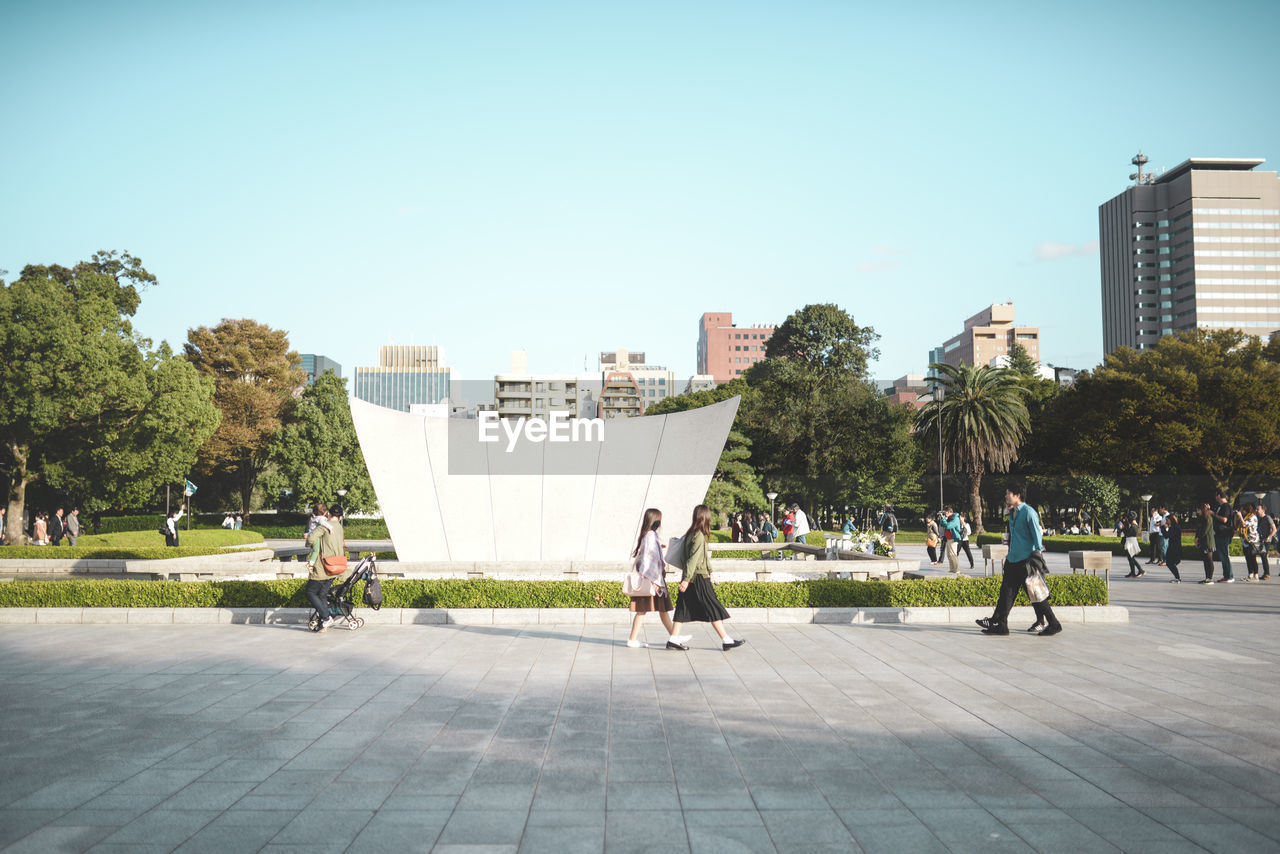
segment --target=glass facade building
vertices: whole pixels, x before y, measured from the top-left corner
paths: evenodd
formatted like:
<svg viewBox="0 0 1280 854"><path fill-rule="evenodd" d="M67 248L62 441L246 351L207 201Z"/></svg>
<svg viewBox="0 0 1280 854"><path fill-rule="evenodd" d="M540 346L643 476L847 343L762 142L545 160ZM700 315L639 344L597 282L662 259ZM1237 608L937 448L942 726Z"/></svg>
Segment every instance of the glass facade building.
<svg viewBox="0 0 1280 854"><path fill-rule="evenodd" d="M355 368L353 396L376 405L407 412L415 404L438 404L447 402L450 394L450 372L444 365L443 348L432 346L387 346L379 348L379 365Z"/></svg>
<svg viewBox="0 0 1280 854"><path fill-rule="evenodd" d="M302 361L301 366L306 373L308 386L327 370L332 370L336 377L342 378L341 364L322 355L304 353L300 355Z"/></svg>

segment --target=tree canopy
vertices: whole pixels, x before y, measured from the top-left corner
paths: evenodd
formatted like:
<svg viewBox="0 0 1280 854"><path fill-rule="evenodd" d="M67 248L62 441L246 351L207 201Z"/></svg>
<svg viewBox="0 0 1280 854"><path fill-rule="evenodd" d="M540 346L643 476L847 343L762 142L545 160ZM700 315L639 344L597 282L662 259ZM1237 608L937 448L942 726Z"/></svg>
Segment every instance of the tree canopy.
<svg viewBox="0 0 1280 854"><path fill-rule="evenodd" d="M270 470L263 483L272 494L289 489L292 508L300 509L322 501L330 505L337 500L339 490L346 490L341 502L349 512L371 512L377 509L376 498L353 424L345 381L327 370L304 390L290 417L273 438L269 453Z"/></svg>
<svg viewBox="0 0 1280 854"><path fill-rule="evenodd" d="M970 482L970 503L975 532L983 532L981 486L982 476L988 471L1006 471L1017 458L1019 447L1029 428L1028 412L1020 391L1019 375L1010 369L962 364L958 366L935 362L930 368L936 373L930 380L931 389L939 402L925 406L916 415L916 426L936 437L941 430L944 464L967 475Z"/></svg>
<svg viewBox="0 0 1280 854"><path fill-rule="evenodd" d="M0 288L0 386L5 389L8 404L0 410L0 465L9 482L6 534L10 542L21 542L27 485L38 480L93 506L124 505L142 502L166 482L181 481L195 458L197 449L216 429L219 415L212 402L212 383L203 381L189 364L173 355L166 345L152 351L150 342L135 336L130 319L141 301L136 285L156 281L129 253L98 252L91 261L72 266L26 266L17 280Z"/></svg>
<svg viewBox="0 0 1280 854"><path fill-rule="evenodd" d="M1234 330L1199 330L1164 336L1149 350L1116 349L1095 372L1081 374L1072 387L1053 401L1044 428L1040 454L1051 457L1062 470L1113 476L1172 476L1202 480L1205 486L1220 485L1234 498L1244 487L1260 485L1280 474L1280 397L1267 392L1280 386L1280 344L1273 342L1265 348L1259 340Z"/></svg>
<svg viewBox="0 0 1280 854"><path fill-rule="evenodd" d="M241 513L250 514L253 492L268 461L272 441L285 422L305 381L300 356L289 349L287 333L249 319L225 319L212 329L203 326L190 330L183 353L202 375L211 378L216 384L215 401L223 416L217 430L200 452L198 468L202 475L239 497Z"/></svg>

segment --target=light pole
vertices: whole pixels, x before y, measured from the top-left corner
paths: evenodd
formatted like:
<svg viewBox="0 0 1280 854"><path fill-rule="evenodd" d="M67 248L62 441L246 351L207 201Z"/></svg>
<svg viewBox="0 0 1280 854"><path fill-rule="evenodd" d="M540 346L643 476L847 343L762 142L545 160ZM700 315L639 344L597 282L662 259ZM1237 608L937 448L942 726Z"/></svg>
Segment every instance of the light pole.
<svg viewBox="0 0 1280 854"><path fill-rule="evenodd" d="M775 491L767 493L767 497L770 501L770 521L775 523L774 510L774 502L778 495Z"/></svg>
<svg viewBox="0 0 1280 854"><path fill-rule="evenodd" d="M938 448L939 482L939 502L937 506L940 511L944 505L943 480L943 454L942 431L941 408L941 394L935 382L934 395L934 400L937 405L936 418L936 425L939 439Z"/></svg>
<svg viewBox="0 0 1280 854"><path fill-rule="evenodd" d="M1144 519L1142 525L1148 527L1150 523L1149 502L1153 496L1150 494L1145 494L1140 496L1144 501Z"/></svg>

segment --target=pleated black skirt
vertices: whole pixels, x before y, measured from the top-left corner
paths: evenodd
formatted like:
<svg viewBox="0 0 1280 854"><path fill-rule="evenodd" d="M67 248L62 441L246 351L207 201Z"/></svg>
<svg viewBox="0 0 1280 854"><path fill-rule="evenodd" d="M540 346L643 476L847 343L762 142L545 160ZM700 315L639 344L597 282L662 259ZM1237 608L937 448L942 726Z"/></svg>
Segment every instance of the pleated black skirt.
<svg viewBox="0 0 1280 854"><path fill-rule="evenodd" d="M710 622L729 619L730 615L719 601L712 583L706 576L700 575L694 577L687 590L679 594L672 619L678 623L701 622Z"/></svg>

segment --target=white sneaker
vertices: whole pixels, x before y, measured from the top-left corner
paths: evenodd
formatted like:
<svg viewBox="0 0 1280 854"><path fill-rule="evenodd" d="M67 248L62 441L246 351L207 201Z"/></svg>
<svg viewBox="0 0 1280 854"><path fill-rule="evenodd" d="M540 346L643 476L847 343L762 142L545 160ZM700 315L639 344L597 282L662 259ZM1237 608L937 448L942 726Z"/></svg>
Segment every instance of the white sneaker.
<svg viewBox="0 0 1280 854"><path fill-rule="evenodd" d="M326 629L332 625L335 621L335 618L333 616L329 616L321 623L320 628L322 629Z"/></svg>
<svg viewBox="0 0 1280 854"><path fill-rule="evenodd" d="M629 648L645 648L648 646L645 642L638 640L628 640L625 645Z"/></svg>

